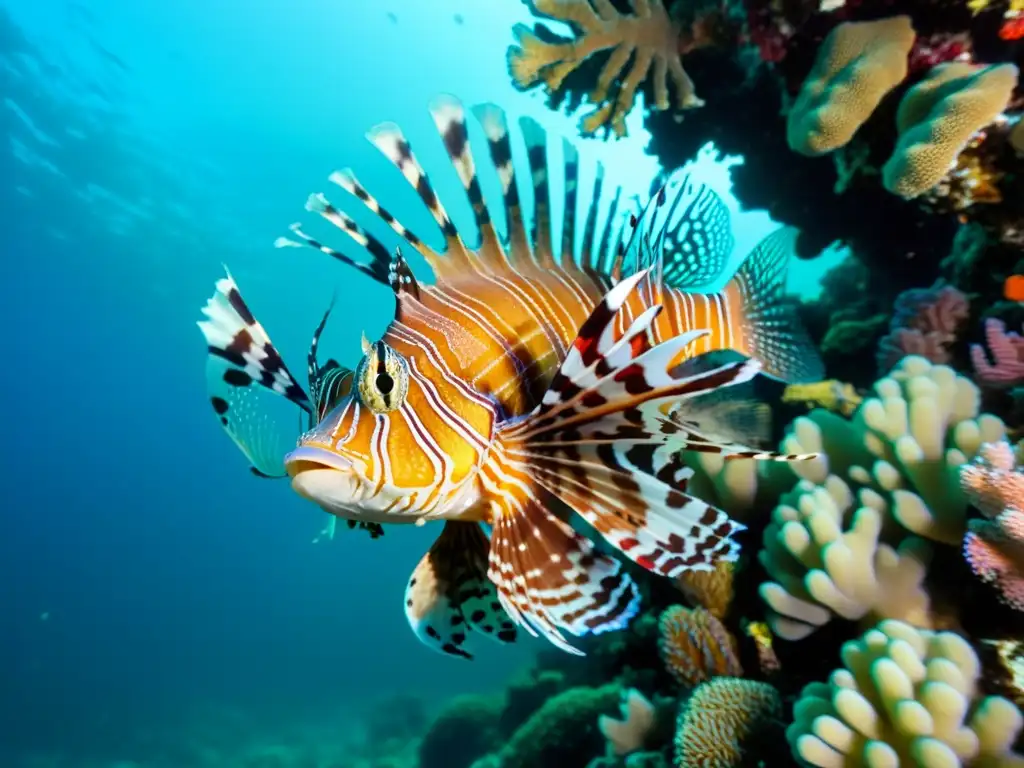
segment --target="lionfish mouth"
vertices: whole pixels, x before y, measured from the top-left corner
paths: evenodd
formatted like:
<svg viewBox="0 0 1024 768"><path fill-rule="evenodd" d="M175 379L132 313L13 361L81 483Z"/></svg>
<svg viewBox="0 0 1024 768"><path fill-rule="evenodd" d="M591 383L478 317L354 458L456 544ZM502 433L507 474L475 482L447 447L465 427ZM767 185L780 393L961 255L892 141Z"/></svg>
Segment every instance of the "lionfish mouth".
<svg viewBox="0 0 1024 768"><path fill-rule="evenodd" d="M337 514L350 511L357 484L354 479L351 462L327 449L309 446L302 446L289 453L284 459L286 469L290 477L293 490L301 496L319 505L327 511Z"/></svg>

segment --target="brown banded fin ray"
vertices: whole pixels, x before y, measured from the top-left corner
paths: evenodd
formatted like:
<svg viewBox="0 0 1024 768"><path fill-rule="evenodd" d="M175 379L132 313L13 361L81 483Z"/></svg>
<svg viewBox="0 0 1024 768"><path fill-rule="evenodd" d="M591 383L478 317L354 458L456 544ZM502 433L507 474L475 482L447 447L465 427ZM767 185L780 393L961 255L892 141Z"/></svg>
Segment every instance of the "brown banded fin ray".
<svg viewBox="0 0 1024 768"><path fill-rule="evenodd" d="M300 430L295 409L310 415L314 405L289 370L261 324L256 319L243 298L233 278L229 273L216 283L215 291L202 310L205 318L197 323L207 343L207 390L210 402L222 427L250 463L255 475L275 478L286 477L282 457L292 447Z"/></svg>

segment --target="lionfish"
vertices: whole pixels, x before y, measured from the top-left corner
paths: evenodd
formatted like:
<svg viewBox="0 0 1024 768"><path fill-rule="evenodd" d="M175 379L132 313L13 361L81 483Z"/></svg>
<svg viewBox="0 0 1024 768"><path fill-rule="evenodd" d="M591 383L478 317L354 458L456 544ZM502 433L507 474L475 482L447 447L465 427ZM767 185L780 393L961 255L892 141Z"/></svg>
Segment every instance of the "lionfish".
<svg viewBox="0 0 1024 768"><path fill-rule="evenodd" d="M624 628L640 606L638 588L615 553L667 579L737 557L739 523L686 491L693 472L681 458L684 451L713 452L731 458L799 460L809 456L774 454L750 446L767 438L753 400L729 395L760 372L784 381L820 380L823 366L798 321L784 303L783 284L795 233L785 228L761 241L720 293L695 292L721 276L734 244L728 210L713 191L675 172L639 214L620 226L621 189L617 189L603 228L597 225L604 174L599 165L581 237L577 238L578 152L563 139L564 213L559 247L554 246L546 133L536 121L521 117L534 203L530 218L520 197L508 122L499 106L474 107L500 184L506 225L500 232L484 199L462 104L448 96L435 100L429 110L476 219L477 243L472 246L454 224L398 125L382 124L367 136L414 188L442 233L445 247L436 251L396 219L347 169L329 176L426 260L436 281L419 281L399 249L391 249L320 194L310 195L307 207L368 251L369 259L357 260L316 240L296 224L278 246L311 246L394 290L395 316L381 339L362 343L362 356L354 369L318 361L317 348L330 308L315 331L308 358L309 394L297 382L229 275L219 281L199 324L207 341L212 404L226 430L261 476L290 477L294 490L338 518L379 533L381 524L444 520L440 535L409 578L404 607L411 626L422 642L439 651L468 658L467 641L474 633L511 643L520 627L571 653L582 653L566 639ZM284 458L267 451L265 415L248 398L259 386L281 395L309 416L309 428Z"/></svg>

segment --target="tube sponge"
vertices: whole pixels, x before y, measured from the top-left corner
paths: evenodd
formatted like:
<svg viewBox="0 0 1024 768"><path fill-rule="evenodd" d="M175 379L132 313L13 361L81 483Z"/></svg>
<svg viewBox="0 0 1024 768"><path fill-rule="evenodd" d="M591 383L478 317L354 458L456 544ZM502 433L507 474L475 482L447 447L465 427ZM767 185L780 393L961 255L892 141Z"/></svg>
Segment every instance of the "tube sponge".
<svg viewBox="0 0 1024 768"><path fill-rule="evenodd" d="M792 151L811 156L826 154L847 144L861 125L870 117L885 95L904 80L908 71L908 56L916 37L909 17L904 15L873 21L843 23L833 29L820 48L814 66L802 86L787 119L787 140Z"/></svg>
<svg viewBox="0 0 1024 768"><path fill-rule="evenodd" d="M981 671L978 656L965 640L954 633L920 630L898 621L884 621L859 639L845 644L841 652L845 667L834 671L828 683L813 683L805 687L794 708L794 722L785 733L795 756L804 764L824 768L913 766L917 768L955 768L959 766L1024 766L1024 758L1010 750L1024 723L1020 710L1009 700L996 696L980 697L977 687Z"/></svg>
<svg viewBox="0 0 1024 768"><path fill-rule="evenodd" d="M1012 63L982 67L962 62L951 62L935 66L923 81L908 90L901 100L897 115L898 140L892 156L882 169L883 184L887 190L906 199L916 198L938 185L954 165L973 134L993 122L1007 106L1017 84L1018 70Z"/></svg>

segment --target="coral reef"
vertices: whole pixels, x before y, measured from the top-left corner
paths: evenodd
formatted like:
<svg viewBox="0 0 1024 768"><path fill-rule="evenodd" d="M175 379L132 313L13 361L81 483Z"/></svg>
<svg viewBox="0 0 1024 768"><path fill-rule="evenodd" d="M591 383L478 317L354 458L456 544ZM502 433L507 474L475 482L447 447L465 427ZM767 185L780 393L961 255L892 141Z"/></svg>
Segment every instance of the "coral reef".
<svg viewBox="0 0 1024 768"><path fill-rule="evenodd" d="M782 699L778 691L767 683L729 677L717 677L696 687L679 715L675 748L676 764L680 768L738 768L746 757L766 757L766 746L776 731L781 732Z"/></svg>
<svg viewBox="0 0 1024 768"><path fill-rule="evenodd" d="M1024 339L1018 334L1011 332L1007 333L1005 323L994 318L989 318L985 323L985 337L989 355L981 344L971 345L971 358L974 369L974 378L981 386L992 388L1003 388L1012 387L1024 382Z"/></svg>
<svg viewBox="0 0 1024 768"><path fill-rule="evenodd" d="M664 611L659 622L659 648L666 667L681 686L692 686L716 676L742 676L742 670L732 638L718 619L703 608L690 609L680 606L672 606Z"/></svg>
<svg viewBox="0 0 1024 768"><path fill-rule="evenodd" d="M996 587L1003 602L1018 611L1024 611L1024 468L1018 467L1018 459L1008 442L983 444L974 461L961 467L960 477L963 490L984 517L970 521L963 545L965 557L977 577Z"/></svg>
<svg viewBox="0 0 1024 768"><path fill-rule="evenodd" d="M786 731L794 752L805 764L827 768L860 765L870 766L905 765L927 768L994 765L1007 766L1024 765L1024 758L1011 751L1024 722L1018 707L1004 698L979 695L981 667L977 654L963 638L950 632L935 633L895 621L884 621L859 639L845 644L842 654L844 667L834 672L827 683L808 684L794 709L794 722Z"/></svg>
<svg viewBox="0 0 1024 768"><path fill-rule="evenodd" d="M934 364L947 364L952 361L950 347L956 341L958 332L969 313L969 304L966 295L954 287L937 285L927 289L911 289L903 292L897 297L894 313L889 326L889 333L880 340L877 359L879 374L883 375L905 357L911 355L921 356Z"/></svg>
<svg viewBox="0 0 1024 768"><path fill-rule="evenodd" d="M824 457L793 468L804 478L774 511L758 558L772 580L761 585L760 595L770 609L769 622L776 635L791 640L803 639L838 615L851 621L895 618L926 627L937 622L924 581L934 545L960 545L967 527L968 498L959 486L959 467L975 456L983 443L1001 439L1006 429L997 417L979 414L980 398L977 387L951 369L911 355L874 385L875 396L867 399L849 421L822 410L796 420L783 444L785 451L823 451Z"/></svg>
<svg viewBox="0 0 1024 768"><path fill-rule="evenodd" d="M680 110L698 108L704 103L696 94L693 82L682 65L680 56L710 43L707 27L709 20L699 15L687 25L672 17L661 0L630 0L630 12L622 13L608 0L535 0L531 8L538 16L571 24L576 34L573 39L560 38L539 23L535 32L524 25L517 25L514 31L519 44L508 51L508 62L514 85L526 90L541 84L552 95L563 87L567 78L592 56L604 52L608 54L603 67L592 82L588 96L595 109L581 119L581 132L587 136L605 127L621 137L626 135L625 118L634 105L638 89L649 77L653 98L650 103L656 110L668 110L673 103ZM627 63L631 67L623 74Z"/></svg>

